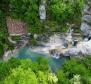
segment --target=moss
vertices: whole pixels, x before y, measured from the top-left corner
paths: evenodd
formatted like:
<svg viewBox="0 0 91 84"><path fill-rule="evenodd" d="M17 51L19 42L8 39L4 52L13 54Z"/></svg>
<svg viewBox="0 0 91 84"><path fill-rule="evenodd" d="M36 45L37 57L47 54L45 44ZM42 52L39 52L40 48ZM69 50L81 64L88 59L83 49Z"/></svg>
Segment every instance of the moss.
<svg viewBox="0 0 91 84"><path fill-rule="evenodd" d="M76 33L81 33L81 32L80 28L75 28L74 31Z"/></svg>
<svg viewBox="0 0 91 84"><path fill-rule="evenodd" d="M31 45L37 45L37 41L33 38L34 39L30 39L28 43Z"/></svg>
<svg viewBox="0 0 91 84"><path fill-rule="evenodd" d="M22 38L19 36L12 36L12 40L17 41L18 41Z"/></svg>

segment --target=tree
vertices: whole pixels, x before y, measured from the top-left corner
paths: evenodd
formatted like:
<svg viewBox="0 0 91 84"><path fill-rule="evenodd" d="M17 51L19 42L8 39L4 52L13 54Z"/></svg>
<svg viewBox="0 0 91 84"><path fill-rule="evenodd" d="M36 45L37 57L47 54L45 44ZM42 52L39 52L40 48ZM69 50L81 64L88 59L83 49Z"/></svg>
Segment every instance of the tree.
<svg viewBox="0 0 91 84"><path fill-rule="evenodd" d="M11 70L19 66L20 64L21 66L21 63L19 59L12 58L10 59L6 62L0 62L0 80L6 79L4 78L7 77L10 73Z"/></svg>
<svg viewBox="0 0 91 84"><path fill-rule="evenodd" d="M19 67L17 68L12 70L11 74L9 75L11 76L9 76L5 79L4 84L38 84L37 78L35 74L31 69L32 68L29 68L26 70L21 67Z"/></svg>
<svg viewBox="0 0 91 84"><path fill-rule="evenodd" d="M68 78L66 76L63 70L59 69L61 70L58 70L56 74L57 74L58 80L58 84L70 84L70 82Z"/></svg>
<svg viewBox="0 0 91 84"><path fill-rule="evenodd" d="M82 83L87 84L89 83L90 84L90 71L85 67L83 63L78 63L80 62L75 59L71 59L71 60L65 62L62 67L61 70L62 70L61 74L64 74L62 75L66 81L67 79L68 81L69 82L71 82L69 80L71 79L75 76L73 75L79 74L81 78ZM58 73L61 71L59 69ZM58 75L59 77L57 78L61 77ZM66 83L68 84L70 83L68 83ZM63 72L64 73L62 73L62 72ZM63 82L64 82L64 81L63 80Z"/></svg>
<svg viewBox="0 0 91 84"><path fill-rule="evenodd" d="M6 23L6 19L4 11L3 12L0 8L0 56L2 56L4 52L4 47L5 49L4 45L6 44L8 35Z"/></svg>
<svg viewBox="0 0 91 84"><path fill-rule="evenodd" d="M0 10L4 11L4 12L8 13L9 9L9 0L1 0L0 3Z"/></svg>
<svg viewBox="0 0 91 84"><path fill-rule="evenodd" d="M41 65L39 64L40 62L41 61L37 62L33 62L29 59L26 60L24 59L19 60L21 59L15 59L13 58L9 60L7 64L7 61L3 66L3 68L1 65L1 69L0 72L4 72L2 73L0 73L0 76L4 77L3 78L3 83L6 84L49 84L47 83L53 84L57 84L58 80L57 76L53 73L50 71L49 73L49 69L47 70L48 69L43 69L43 66L46 67L43 65L42 67L43 60L42 58ZM43 63L45 64L46 62ZM35 66L36 68L34 68ZM6 65L8 66L5 66ZM36 66L37 64L37 67Z"/></svg>
<svg viewBox="0 0 91 84"><path fill-rule="evenodd" d="M82 1L84 0L53 0L52 2L51 0L50 9L50 10L54 20L58 21L58 22L63 24L68 22L69 23L76 22L74 23L78 22L75 20L81 20L79 18L81 15L81 11L83 7L84 2Z"/></svg>

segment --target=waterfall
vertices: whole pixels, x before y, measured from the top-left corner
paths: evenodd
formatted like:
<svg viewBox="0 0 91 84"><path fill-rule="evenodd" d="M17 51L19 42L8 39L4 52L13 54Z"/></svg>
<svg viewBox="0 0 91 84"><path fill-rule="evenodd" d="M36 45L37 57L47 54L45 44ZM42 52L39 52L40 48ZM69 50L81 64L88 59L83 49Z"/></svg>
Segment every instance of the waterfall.
<svg viewBox="0 0 91 84"><path fill-rule="evenodd" d="M68 42L72 42L72 37L73 29L69 28L67 32L67 36L66 39Z"/></svg>
<svg viewBox="0 0 91 84"><path fill-rule="evenodd" d="M41 21L45 21L46 17L46 0L41 0L41 3L39 7L39 13L40 19Z"/></svg>
<svg viewBox="0 0 91 84"><path fill-rule="evenodd" d="M62 47L63 43L63 39L61 35L60 37L60 34L55 34L51 36L48 42L49 43L44 44L47 46L50 46L51 50L53 47L55 49L57 47Z"/></svg>
<svg viewBox="0 0 91 84"><path fill-rule="evenodd" d="M60 53L56 51L53 53L53 58L58 59L60 58Z"/></svg>

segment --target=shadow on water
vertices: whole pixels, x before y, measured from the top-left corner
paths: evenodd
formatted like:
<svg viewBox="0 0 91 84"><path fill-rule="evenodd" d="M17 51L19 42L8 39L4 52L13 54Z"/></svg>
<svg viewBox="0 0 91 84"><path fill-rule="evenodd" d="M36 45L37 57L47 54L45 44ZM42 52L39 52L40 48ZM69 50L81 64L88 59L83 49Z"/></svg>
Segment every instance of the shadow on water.
<svg viewBox="0 0 91 84"><path fill-rule="evenodd" d="M33 60L34 61L35 61L40 57L42 57L48 60L48 63L52 71L55 71L60 68L63 63L64 63L65 59L63 58L56 59L51 56L52 55L42 53L29 51L29 48L27 47L23 47L25 48L20 49L19 53L17 57L17 58L21 58L24 59L29 58Z"/></svg>

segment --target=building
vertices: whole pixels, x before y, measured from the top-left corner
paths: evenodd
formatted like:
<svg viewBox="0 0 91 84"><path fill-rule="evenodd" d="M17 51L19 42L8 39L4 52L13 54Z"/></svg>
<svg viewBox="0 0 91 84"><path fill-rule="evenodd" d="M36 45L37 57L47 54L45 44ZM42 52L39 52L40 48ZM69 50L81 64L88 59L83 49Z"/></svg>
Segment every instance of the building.
<svg viewBox="0 0 91 84"><path fill-rule="evenodd" d="M12 19L11 17L7 17L7 24L9 35L12 36L22 35L27 33L27 28L26 23L25 23L20 20Z"/></svg>

